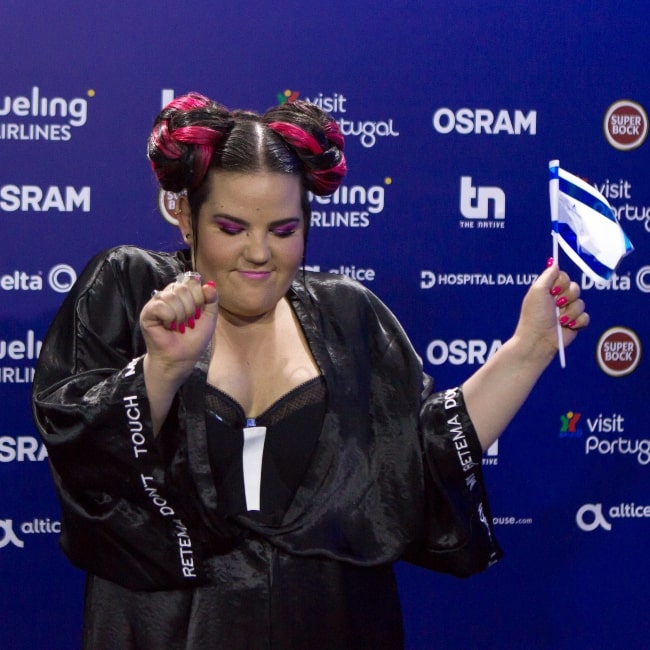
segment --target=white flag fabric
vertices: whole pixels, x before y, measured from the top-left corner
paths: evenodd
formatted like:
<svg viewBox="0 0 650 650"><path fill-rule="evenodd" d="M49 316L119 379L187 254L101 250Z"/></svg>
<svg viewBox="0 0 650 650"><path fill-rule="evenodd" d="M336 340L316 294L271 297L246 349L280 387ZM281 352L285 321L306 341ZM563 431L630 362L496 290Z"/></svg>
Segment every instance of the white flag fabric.
<svg viewBox="0 0 650 650"><path fill-rule="evenodd" d="M604 196L582 179L560 168L558 160L549 163L551 213L554 234L563 250L581 270L596 282L608 282L622 258L633 250L633 246L621 228L614 212Z"/></svg>

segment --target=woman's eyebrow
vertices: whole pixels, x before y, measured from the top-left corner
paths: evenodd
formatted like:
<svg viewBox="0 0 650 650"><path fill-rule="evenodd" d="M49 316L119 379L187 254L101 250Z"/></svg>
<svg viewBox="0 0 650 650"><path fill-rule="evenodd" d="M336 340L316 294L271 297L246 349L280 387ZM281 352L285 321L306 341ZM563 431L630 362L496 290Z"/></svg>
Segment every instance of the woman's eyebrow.
<svg viewBox="0 0 650 650"><path fill-rule="evenodd" d="M289 217L283 219L277 220L270 223L269 226L274 227L274 228L279 226L291 224L296 224L300 222L300 217Z"/></svg>
<svg viewBox="0 0 650 650"><path fill-rule="evenodd" d="M225 219L240 225L245 226L250 225L250 222L244 219L225 213L215 213L212 218L219 219ZM300 222L300 216L295 216L293 217L289 217L272 221L268 225L273 228L287 224Z"/></svg>

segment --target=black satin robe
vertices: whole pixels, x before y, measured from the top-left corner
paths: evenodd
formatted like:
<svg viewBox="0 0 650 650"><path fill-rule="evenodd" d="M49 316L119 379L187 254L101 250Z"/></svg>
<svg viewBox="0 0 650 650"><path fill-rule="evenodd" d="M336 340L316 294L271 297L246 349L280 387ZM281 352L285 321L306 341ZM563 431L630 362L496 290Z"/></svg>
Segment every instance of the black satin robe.
<svg viewBox="0 0 650 650"><path fill-rule="evenodd" d="M33 405L34 419L47 447L62 512L61 547L72 562L89 574L85 621L86 647L153 648L396 648L402 646L401 617L391 565L399 559L462 577L483 570L501 556L492 526L481 470L481 448L463 402L462 387L436 393L400 324L377 297L360 284L339 275L300 272L287 295L327 384L327 413L311 464L280 526L268 526L242 516L225 520L216 513L218 500L207 454L204 397L209 349L179 392L159 437L153 439L142 367L145 348L137 317L154 289L161 289L189 266L186 251L171 255L122 246L97 256L84 270L56 316L44 342L34 378Z"/></svg>

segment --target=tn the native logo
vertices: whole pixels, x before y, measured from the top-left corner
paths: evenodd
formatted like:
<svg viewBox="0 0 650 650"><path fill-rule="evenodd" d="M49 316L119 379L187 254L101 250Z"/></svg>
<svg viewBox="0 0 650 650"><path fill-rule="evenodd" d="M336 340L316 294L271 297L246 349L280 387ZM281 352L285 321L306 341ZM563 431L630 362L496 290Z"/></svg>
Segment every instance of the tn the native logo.
<svg viewBox="0 0 650 650"><path fill-rule="evenodd" d="M460 201L460 211L463 217L470 219L488 219L490 215L490 208L492 208L492 214L494 219L503 220L505 217L505 193L501 188L494 186L472 186L472 176L461 176Z"/></svg>

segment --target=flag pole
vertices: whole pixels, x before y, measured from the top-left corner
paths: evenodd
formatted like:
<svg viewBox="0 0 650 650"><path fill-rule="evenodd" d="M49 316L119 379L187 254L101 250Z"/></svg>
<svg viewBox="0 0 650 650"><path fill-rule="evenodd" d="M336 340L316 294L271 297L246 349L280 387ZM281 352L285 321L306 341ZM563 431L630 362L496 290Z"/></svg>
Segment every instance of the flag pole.
<svg viewBox="0 0 650 650"><path fill-rule="evenodd" d="M559 264L558 225L558 207L559 185L559 160L553 160L549 162L549 188L550 208L552 224L552 240L553 244L552 251L553 259ZM559 307L556 306L555 310L556 314L556 323L559 357L561 368L566 368L565 352L562 335L562 329L559 320Z"/></svg>

